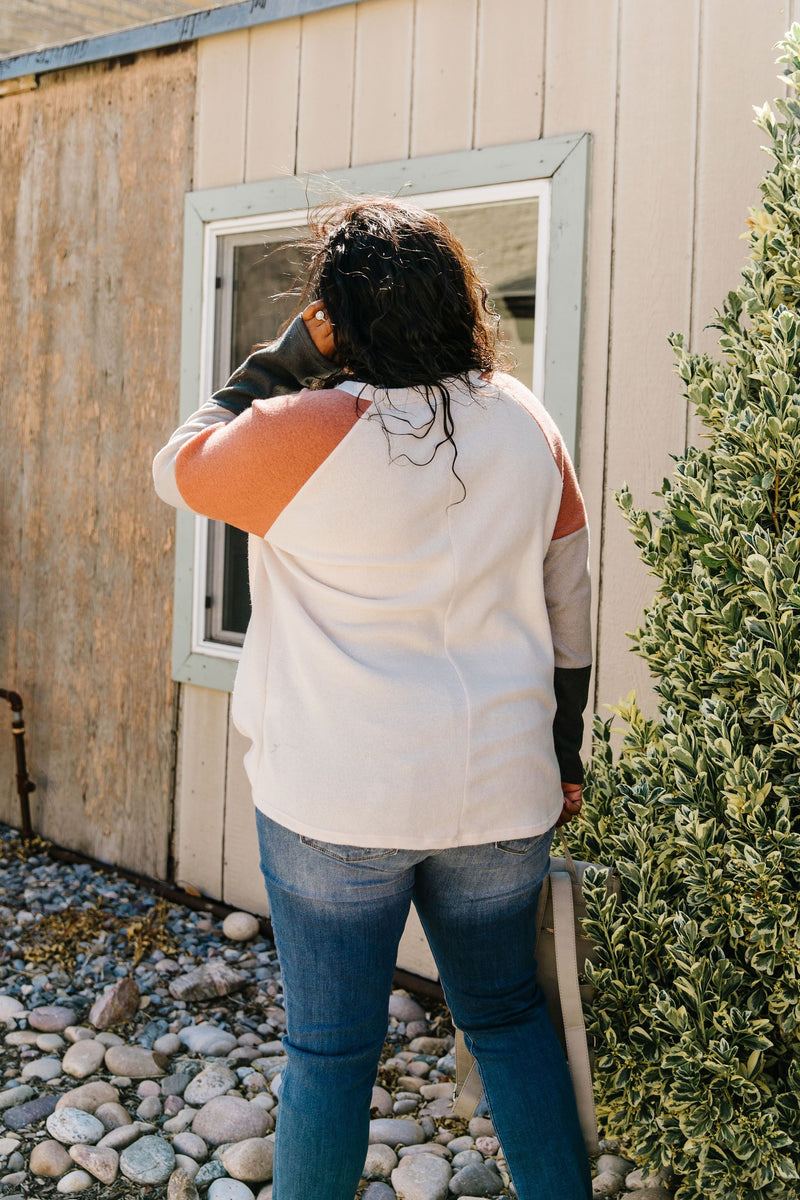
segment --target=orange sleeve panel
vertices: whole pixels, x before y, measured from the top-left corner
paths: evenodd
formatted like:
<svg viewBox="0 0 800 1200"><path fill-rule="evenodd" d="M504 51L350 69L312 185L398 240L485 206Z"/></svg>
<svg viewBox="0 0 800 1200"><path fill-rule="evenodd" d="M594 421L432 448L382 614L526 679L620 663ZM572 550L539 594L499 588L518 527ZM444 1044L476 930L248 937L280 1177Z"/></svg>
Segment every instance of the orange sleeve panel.
<svg viewBox="0 0 800 1200"><path fill-rule="evenodd" d="M182 447L175 460L175 480L181 495L192 511L263 537L282 511L357 422L359 415L358 401L351 393L335 390L306 391L253 402L252 406L230 423L211 426Z"/></svg>
<svg viewBox="0 0 800 1200"><path fill-rule="evenodd" d="M498 374L497 379L506 389L530 414L538 425L557 467L562 480L562 493L560 507L553 534L553 540L564 538L584 527L587 523L587 516L574 467L557 425L542 404L513 376Z"/></svg>

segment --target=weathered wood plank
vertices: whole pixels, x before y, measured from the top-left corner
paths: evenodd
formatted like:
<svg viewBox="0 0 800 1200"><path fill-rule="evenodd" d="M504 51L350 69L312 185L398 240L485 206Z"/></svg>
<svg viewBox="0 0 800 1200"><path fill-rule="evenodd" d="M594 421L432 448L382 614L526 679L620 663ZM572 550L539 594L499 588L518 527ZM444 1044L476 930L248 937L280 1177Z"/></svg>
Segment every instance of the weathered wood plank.
<svg viewBox="0 0 800 1200"><path fill-rule="evenodd" d="M580 448L580 478L592 531L591 548L591 571L593 583L593 629L597 646L604 494L605 439L611 278L617 60L618 0L562 0L548 9L544 105L544 135L548 137L580 130L591 131L590 183L579 442ZM575 38L576 27L582 30L581 38ZM587 729L587 748L591 732Z"/></svg>
<svg viewBox="0 0 800 1200"><path fill-rule="evenodd" d="M250 34L247 104L245 177L247 181L265 179L293 173L295 169L301 23L299 19L254 28Z"/></svg>
<svg viewBox="0 0 800 1200"><path fill-rule="evenodd" d="M244 755L250 744L230 722L228 730L228 745L225 787L225 828L224 832L223 897L226 903L261 915L267 911L265 885L260 871L254 809L250 786L243 765Z"/></svg>
<svg viewBox="0 0 800 1200"><path fill-rule="evenodd" d="M417 6L415 27L411 132L411 155L416 156L471 148L473 140L476 42L477 0L427 0Z"/></svg>
<svg viewBox="0 0 800 1200"><path fill-rule="evenodd" d="M196 137L195 142L194 186L199 189L243 182L245 175L245 154L250 30L244 29L230 33L202 39L197 43Z"/></svg>
<svg viewBox="0 0 800 1200"><path fill-rule="evenodd" d="M229 697L226 693L185 684L181 687L181 704L176 785L174 849L176 881L182 886L188 885L215 899L222 898L222 861Z"/></svg>
<svg viewBox="0 0 800 1200"><path fill-rule="evenodd" d="M690 312L699 16L697 0L674 0L667 8L657 0L621 0L619 90L608 399L607 483L610 491L628 481L638 504L649 505L652 492L670 470L670 452L679 452L684 446L686 412L673 371L667 333L687 326ZM621 515L609 501L604 522L599 622L598 695L600 703L614 703L635 686L644 700L651 694L645 666L630 653L626 632L636 626L653 592L653 580L646 574Z"/></svg>
<svg viewBox="0 0 800 1200"><path fill-rule="evenodd" d="M323 171L329 168L349 166L351 149L355 39L355 6L351 6L302 18L302 27L297 164L298 173Z"/></svg>
<svg viewBox="0 0 800 1200"><path fill-rule="evenodd" d="M173 691L169 669L174 516L154 495L150 480L151 455L176 420L179 346L180 237L184 193L190 185L195 52L189 47L170 55L148 55L131 63L94 66L45 77L38 91L0 101L4 170L3 206L31 213L18 226L3 217L0 364L0 385L8 435L0 448L4 473L16 480L22 522L0 553L21 558L16 566L3 563L2 577L17 581L15 686L26 701L38 829L57 842L148 874L165 875L170 828Z"/></svg>
<svg viewBox="0 0 800 1200"><path fill-rule="evenodd" d="M414 14L413 0L373 0L357 9L355 87L352 157L353 165L403 158L409 154L409 144Z"/></svg>
<svg viewBox="0 0 800 1200"><path fill-rule="evenodd" d="M477 66L474 143L475 147L534 139L542 136L545 35L547 0L479 0ZM552 7L552 20L561 21L564 6L559 2ZM579 49L586 43L584 32L576 39L573 25L571 42ZM594 21L593 11L588 14L584 3L581 16ZM578 132L578 127L564 127L559 132Z"/></svg>

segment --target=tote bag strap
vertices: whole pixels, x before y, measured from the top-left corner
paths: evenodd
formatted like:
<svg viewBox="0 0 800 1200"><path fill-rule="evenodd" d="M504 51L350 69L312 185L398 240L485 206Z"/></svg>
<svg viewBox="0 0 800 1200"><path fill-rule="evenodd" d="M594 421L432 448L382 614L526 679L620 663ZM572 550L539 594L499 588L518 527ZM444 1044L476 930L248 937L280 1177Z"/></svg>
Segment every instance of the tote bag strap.
<svg viewBox="0 0 800 1200"><path fill-rule="evenodd" d="M467 1048L462 1031L456 1027L455 1034L456 1082L452 1107L453 1115L468 1121L473 1115L483 1094L483 1088L477 1068L477 1064Z"/></svg>
<svg viewBox="0 0 800 1200"><path fill-rule="evenodd" d="M568 1061L577 1104L579 1119L587 1146L596 1146L598 1139L592 1082L592 1075L583 1015L578 975L572 884L569 874L553 870L549 876L552 895L555 950L558 984Z"/></svg>

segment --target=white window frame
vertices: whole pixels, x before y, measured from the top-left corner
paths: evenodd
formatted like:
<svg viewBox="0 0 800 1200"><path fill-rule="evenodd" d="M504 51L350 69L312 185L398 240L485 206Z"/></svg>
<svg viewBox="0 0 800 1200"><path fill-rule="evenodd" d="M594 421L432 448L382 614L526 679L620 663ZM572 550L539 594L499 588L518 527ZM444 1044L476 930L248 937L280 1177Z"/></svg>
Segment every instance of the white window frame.
<svg viewBox="0 0 800 1200"><path fill-rule="evenodd" d="M586 204L589 136L580 135L381 164L330 173L330 181L351 193L404 195L425 207L440 208L538 196L539 210L533 380L526 380L553 415L572 453L577 458ZM250 234L305 224L309 205L326 198L323 187L319 196L309 196L309 182L294 177L189 193L185 204L181 396L181 420L197 409L221 382L213 379L215 347L222 331L217 328L217 277L221 238L231 234ZM230 692L241 651L236 644L210 640L206 635L209 528L208 519L177 513L173 677L177 680Z"/></svg>

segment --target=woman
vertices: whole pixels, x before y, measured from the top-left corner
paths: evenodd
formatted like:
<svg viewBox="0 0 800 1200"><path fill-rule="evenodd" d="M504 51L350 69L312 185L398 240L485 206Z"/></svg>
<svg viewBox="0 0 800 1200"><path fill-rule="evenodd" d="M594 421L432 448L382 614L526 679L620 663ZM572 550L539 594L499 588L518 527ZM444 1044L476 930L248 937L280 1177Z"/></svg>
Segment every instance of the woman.
<svg viewBox="0 0 800 1200"><path fill-rule="evenodd" d="M370 1099L384 1038L397 946L413 899L433 950L451 1011L479 1065L493 1121L521 1200L580 1200L592 1193L567 1067L535 982L534 915L554 828L580 809L582 771L579 755L590 665L586 516L571 464L554 423L524 385L497 371L501 348L485 290L460 244L437 217L393 200L361 199L323 210L316 222L306 296L315 296L277 342L255 352L220 391L178 430L154 461L155 486L164 500L249 532L252 612L234 693L234 721L252 744L245 761L255 801L262 866L284 981L288 1029L274 1168L274 1200L353 1200L367 1148Z"/></svg>

